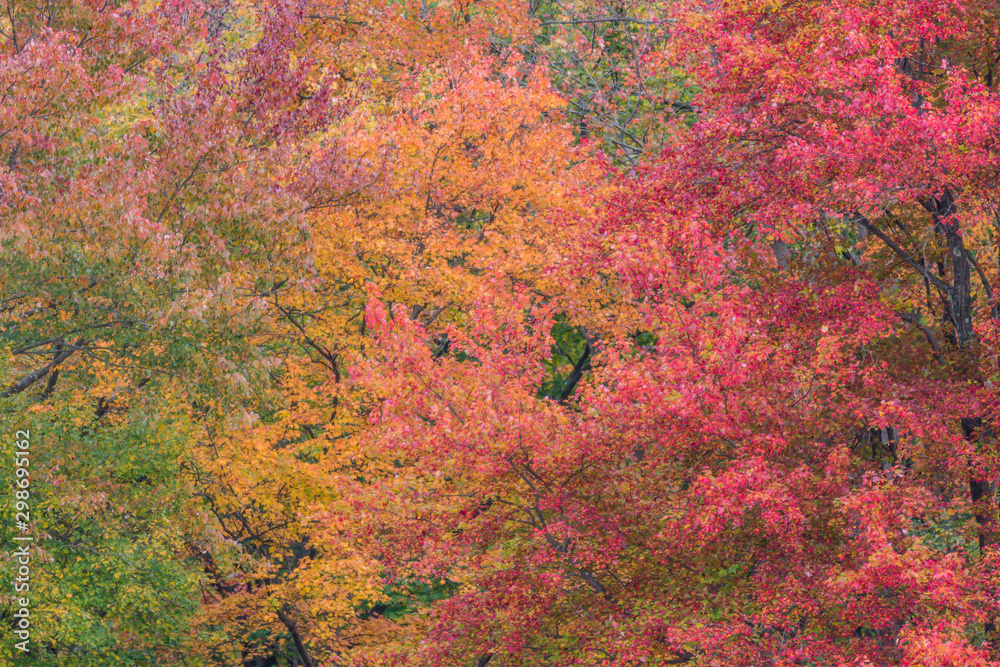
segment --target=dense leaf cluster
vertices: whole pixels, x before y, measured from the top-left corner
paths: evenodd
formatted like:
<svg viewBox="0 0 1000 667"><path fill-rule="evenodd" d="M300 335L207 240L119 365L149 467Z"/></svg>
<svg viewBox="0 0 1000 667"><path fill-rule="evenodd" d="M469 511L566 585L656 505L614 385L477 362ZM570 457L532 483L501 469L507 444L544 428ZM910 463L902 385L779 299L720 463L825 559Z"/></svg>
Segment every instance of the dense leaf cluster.
<svg viewBox="0 0 1000 667"><path fill-rule="evenodd" d="M4 586L16 579L15 537L31 537L30 652L4 630L0 662L26 665L359 666L390 665L984 665L997 663L1000 303L1000 98L996 92L1000 29L995 6L975 0L776 1L426 0L9 1L0 13L0 465ZM30 432L30 521L19 527L15 456L15 433ZM0 588L0 623L13 632L22 593Z"/></svg>

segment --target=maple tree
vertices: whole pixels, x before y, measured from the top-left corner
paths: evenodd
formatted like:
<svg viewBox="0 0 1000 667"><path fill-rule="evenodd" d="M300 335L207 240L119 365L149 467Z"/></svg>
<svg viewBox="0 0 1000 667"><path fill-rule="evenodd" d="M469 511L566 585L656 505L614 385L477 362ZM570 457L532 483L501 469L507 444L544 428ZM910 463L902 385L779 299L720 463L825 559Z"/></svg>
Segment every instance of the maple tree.
<svg viewBox="0 0 1000 667"><path fill-rule="evenodd" d="M547 239L549 209L586 210L586 197L579 197L597 171L588 164L574 165L573 137L565 123L553 123L549 113L559 101L544 73L512 57L491 61L468 34L477 24L463 21L449 33L443 27L430 33L468 50L459 54L434 50L420 55L410 71L399 71L393 44L377 49L380 37L328 25L332 20L322 15L306 32L325 49L326 67L344 74L359 43L377 65L366 74L348 73L341 90L362 100L337 124L325 129L315 153L338 145L351 184L340 194L329 192L322 179L308 173L297 185L309 198L315 276L307 285L275 290L271 298L273 335L268 347L282 363L274 375L272 404L254 410L259 422L222 432L198 460L203 470L220 481L207 492L226 533L255 556L240 576L248 585L219 595L209 612L218 623L234 618L236 609L253 609L235 624L234 635L251 635L267 625L270 640L279 633L269 609L276 605L295 610L309 660L352 653L356 647L384 641L378 617L397 590L385 582L385 567L370 550L359 549L348 536L353 529L358 482L392 474L393 457L372 451L367 413L381 388L358 385L356 362L381 353L372 337L379 318L368 307L373 293L389 299L432 328L442 354L451 345L441 329L476 301L483 285L496 273L545 286L544 270L558 246ZM415 582L402 588L403 596L440 597L431 587ZM423 18L403 15L401 31L416 29L406 23ZM260 649L265 656L275 648L266 642Z"/></svg>
<svg viewBox="0 0 1000 667"><path fill-rule="evenodd" d="M574 230L585 249L551 271L599 277L614 286L615 325L588 322L582 361L594 368L573 402L540 396L556 313L573 307L503 286L469 315L473 331L450 330L451 355L436 358L425 329L398 309L381 334L389 355L367 376L380 385L394 377L378 413L382 445L402 469L376 486L363 506L375 522L368 537L402 576L446 581L452 593L409 630L388 661L607 664L714 662L722 664L977 664L987 662L995 631L994 558L996 452L992 428L995 252L993 86L995 27L988 9L955 2L684 5L665 57L689 74L696 122L679 117L663 155L627 178L601 217Z"/></svg>
<svg viewBox="0 0 1000 667"><path fill-rule="evenodd" d="M873 513L890 503L914 504L895 532L882 527L892 552L871 538L851 545L855 563L836 577L867 583L856 594L873 606L886 587L905 600L905 583L880 579L890 562L913 579L961 577L977 590L990 591L994 539L996 462L992 436L995 317L992 284L996 279L994 228L992 128L976 120L994 114L992 42L996 27L987 8L970 3L931 4L899 2L864 9L845 5L779 7L733 6L709 13L691 12L689 37L714 50L710 60L685 57L703 89L699 99L706 111L690 140L664 162L663 170L693 168L703 175L685 189L722 234L734 220L760 253L772 252L779 267L810 286L842 264L854 265L850 273L878 285L885 328L882 354L835 333L819 339L819 352L837 351L843 365L850 359L856 381L839 384L828 408L852 420L830 435L843 441L854 430L856 456L866 449L869 474L883 477ZM963 663L962 651L994 638L996 599L987 594L972 598L977 614L918 613L909 602L882 611L881 624L857 624L906 659L921 661L921 650ZM849 484L845 503L870 491ZM986 636L962 636L978 627Z"/></svg>

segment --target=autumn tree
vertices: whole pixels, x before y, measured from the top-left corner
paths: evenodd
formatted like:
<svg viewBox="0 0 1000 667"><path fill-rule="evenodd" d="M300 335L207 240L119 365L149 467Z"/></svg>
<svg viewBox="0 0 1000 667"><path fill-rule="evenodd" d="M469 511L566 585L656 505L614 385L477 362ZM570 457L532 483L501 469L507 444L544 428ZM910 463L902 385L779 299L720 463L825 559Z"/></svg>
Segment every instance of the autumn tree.
<svg viewBox="0 0 1000 667"><path fill-rule="evenodd" d="M40 663L83 664L179 662L212 628L190 626L204 578L199 565L207 556L228 550L187 471L192 449L207 427L247 397L272 366L254 342L267 296L276 279L301 280L306 236L300 198L287 186L291 142L339 113L322 76L316 78L307 61L291 59L286 44L302 8L287 2L251 8L190 3L9 3L0 24L4 84L0 232L4 419L6 430L29 429L33 435L31 534L35 539L31 608L41 619L32 637L32 659Z"/></svg>
<svg viewBox="0 0 1000 667"><path fill-rule="evenodd" d="M442 10L431 18L407 12L375 25L362 18L376 10L366 5L345 16L325 7L308 16L301 31L311 51L323 54L320 68L336 73L339 93L354 101L350 112L299 147L307 164L323 165L332 148L347 185L332 187L328 173L303 168L294 186L307 201L315 274L298 285L277 285L268 299L271 330L266 347L281 363L272 374L272 395L253 407L253 424L234 423L212 436L211 446L198 450L199 474L224 532L253 556L230 575L238 585L222 581L206 611L209 622L230 626L234 637L262 636L261 655L272 655L282 630L273 613L275 606L294 613L304 649L312 660L356 659L371 647L385 644L394 631L384 621L391 609L417 608L446 594L438 586L414 579L400 583L378 551L357 537L359 493L369 494L376 481L395 474L394 455L373 449L371 415L386 387L358 383L360 364L383 353L375 336L384 319L371 299L387 299L427 326L427 343L444 356L452 345L444 328L461 320L497 279L543 291L554 289L544 272L564 246L566 236L551 237L552 210L577 217L589 213L590 189L601 184L602 171L575 150L573 135L559 112L562 102L544 69L513 54L490 56L490 36L500 29L513 34L532 25L526 13L513 14L524 26L506 23L510 6L484 6L459 19ZM420 35L409 42L398 35Z"/></svg>
<svg viewBox="0 0 1000 667"><path fill-rule="evenodd" d="M988 8L965 4L903 1L862 7L840 3L677 5L674 33L660 56L687 73L695 117L670 120L665 152L627 177L601 213L574 230L575 245L547 273L565 282L558 299L498 282L449 334L447 355L427 344L429 330L404 310L387 305L380 336L384 354L369 361L366 382L388 386L376 415L380 449L397 460L397 474L359 492L372 526L366 536L404 580L417 577L450 589L422 618L398 622L413 634L381 656L387 663L552 664L720 663L725 664L986 664L995 628L995 449L993 441L995 214L993 206L996 27ZM601 283L620 318L592 319L580 334L589 352L590 375L568 395L541 392L561 312L573 312L574 279L583 276Z"/></svg>

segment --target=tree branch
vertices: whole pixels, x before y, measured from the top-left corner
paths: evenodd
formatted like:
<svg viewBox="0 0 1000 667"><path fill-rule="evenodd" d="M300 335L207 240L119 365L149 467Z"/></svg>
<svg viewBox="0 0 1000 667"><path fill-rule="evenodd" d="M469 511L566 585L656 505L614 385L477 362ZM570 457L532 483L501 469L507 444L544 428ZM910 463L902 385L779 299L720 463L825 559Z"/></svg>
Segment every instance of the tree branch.
<svg viewBox="0 0 1000 667"><path fill-rule="evenodd" d="M913 313L902 311L896 311L898 316L905 322L912 324L922 331L927 339L933 350L935 358L939 363L943 363L942 352L940 345L929 328L921 322L919 316Z"/></svg>
<svg viewBox="0 0 1000 667"><path fill-rule="evenodd" d="M72 345L58 352L55 357L51 362L39 369L31 373L9 387L4 392L0 393L0 397L6 398L22 392L36 383L63 362L76 351L80 349L86 343L86 339L80 338Z"/></svg>
<svg viewBox="0 0 1000 667"><path fill-rule="evenodd" d="M940 290L946 294L950 294L951 286L946 283L939 278L928 271L927 267L919 262L872 223L863 216L857 215L855 220L879 238L900 257L918 271L920 272L923 277L933 284Z"/></svg>
<svg viewBox="0 0 1000 667"><path fill-rule="evenodd" d="M596 17L594 18L587 18L563 20L545 21L541 22L541 26L556 25L582 25L593 24L616 23L625 23L641 25L658 25L671 23L675 23L676 19L647 20L635 19L628 17Z"/></svg>
<svg viewBox="0 0 1000 667"><path fill-rule="evenodd" d="M316 667L316 663L309 654L300 634L297 624L287 613L283 607L277 610L278 619L284 624L291 634L298 653L303 663L304 667Z"/></svg>
<svg viewBox="0 0 1000 667"><path fill-rule="evenodd" d="M582 376L586 365L591 355L592 349L588 342L582 355L567 378L560 393L558 400L560 403L564 403L569 399Z"/></svg>

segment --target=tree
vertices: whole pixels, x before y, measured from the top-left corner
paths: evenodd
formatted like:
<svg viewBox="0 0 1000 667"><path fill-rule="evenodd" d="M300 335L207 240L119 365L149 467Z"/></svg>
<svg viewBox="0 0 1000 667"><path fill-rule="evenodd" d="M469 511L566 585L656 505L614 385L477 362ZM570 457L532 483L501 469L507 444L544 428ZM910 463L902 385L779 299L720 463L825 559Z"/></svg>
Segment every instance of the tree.
<svg viewBox="0 0 1000 667"><path fill-rule="evenodd" d="M576 253L548 269L569 285L580 273L602 277L621 320L586 327L592 373L568 401L539 397L558 299L542 299L500 284L468 314L474 328L449 330L449 356L436 358L425 329L397 308L380 333L387 356L367 372L373 383L394 379L377 416L382 450L396 457L400 471L376 486L367 503L375 543L402 576L444 581L455 592L410 626L424 643L404 642L388 661L547 664L720 662L726 664L985 664L995 628L993 380L994 203L994 22L984 6L903 1L861 7L827 3L683 5L665 57L689 73L697 122L675 121L664 155L630 175L599 217L577 230Z"/></svg>
<svg viewBox="0 0 1000 667"><path fill-rule="evenodd" d="M289 57L297 18L304 11L293 3L272 3L253 11L234 5L85 3L9 4L0 25L3 36L4 115L0 250L6 271L1 283L4 425L33 432L32 533L36 541L31 609L49 621L35 626L31 660L64 664L150 664L181 660L199 641L211 640L212 628L191 626L202 576L196 564L227 546L197 499L197 483L187 475L193 445L209 427L254 391L271 367L256 345L272 275L301 278L307 234L300 213L304 205L288 184L295 139L336 116L324 74L312 71L309 61Z"/></svg>
<svg viewBox="0 0 1000 667"><path fill-rule="evenodd" d="M276 288L269 297L271 330L266 350L282 363L273 371L272 395L251 407L256 421L219 430L198 454L197 467L223 531L253 557L233 574L236 587L222 581L208 613L212 623L228 623L236 636L264 635L262 652L269 655L280 632L269 611L276 607L294 609L304 646L317 662L359 655L388 641L383 615L408 606L402 600L435 600L445 592L419 581L402 582L353 534L368 527L356 517L361 490L394 473L394 456L371 448L372 427L367 420L383 388L358 382L360 363L383 354L374 336L382 319L372 295L390 300L427 325L437 354L447 355L450 344L443 328L460 320L496 279L547 291L552 287L543 271L561 246L548 237L552 210L568 216L588 211L584 188L601 176L594 164L574 151L572 133L552 109L563 101L552 91L544 71L525 63L490 58L474 17L427 33L453 48L413 53L408 70L401 69L396 46L379 46L395 31L426 30L406 13L394 22L338 28L336 19L323 17L310 29L330 69L346 74L341 91L358 102L341 121L326 128L317 143L303 148L307 163L321 164L328 147L336 147L350 184L336 191L322 174L304 172L296 185L308 200L315 274L309 282ZM352 61L360 43L377 66L365 74Z"/></svg>

